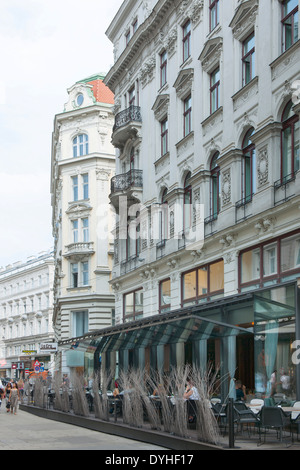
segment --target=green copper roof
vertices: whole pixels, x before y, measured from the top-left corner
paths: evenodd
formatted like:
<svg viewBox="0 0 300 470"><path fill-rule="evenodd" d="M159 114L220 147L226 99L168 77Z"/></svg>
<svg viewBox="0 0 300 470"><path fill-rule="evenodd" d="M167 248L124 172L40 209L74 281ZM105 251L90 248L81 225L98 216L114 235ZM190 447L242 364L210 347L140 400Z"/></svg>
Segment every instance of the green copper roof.
<svg viewBox="0 0 300 470"><path fill-rule="evenodd" d="M102 73L98 74L95 74L88 77L84 79L78 81L75 83L87 83L96 80L104 80L106 74Z"/></svg>

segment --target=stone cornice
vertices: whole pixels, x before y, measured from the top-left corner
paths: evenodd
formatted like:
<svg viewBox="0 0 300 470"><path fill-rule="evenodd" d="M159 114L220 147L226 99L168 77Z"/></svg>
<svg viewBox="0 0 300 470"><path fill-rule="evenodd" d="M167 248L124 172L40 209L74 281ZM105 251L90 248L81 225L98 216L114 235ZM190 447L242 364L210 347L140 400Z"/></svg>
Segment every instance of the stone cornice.
<svg viewBox="0 0 300 470"><path fill-rule="evenodd" d="M106 76L104 82L114 93L115 91L115 84L123 73L128 69L132 60L136 60L137 53L140 52L144 45L148 44L149 36L153 31L158 30L159 26L166 19L166 14L177 7L177 0L160 0L155 7L149 16L139 28L135 34L130 40L129 44L121 54Z"/></svg>

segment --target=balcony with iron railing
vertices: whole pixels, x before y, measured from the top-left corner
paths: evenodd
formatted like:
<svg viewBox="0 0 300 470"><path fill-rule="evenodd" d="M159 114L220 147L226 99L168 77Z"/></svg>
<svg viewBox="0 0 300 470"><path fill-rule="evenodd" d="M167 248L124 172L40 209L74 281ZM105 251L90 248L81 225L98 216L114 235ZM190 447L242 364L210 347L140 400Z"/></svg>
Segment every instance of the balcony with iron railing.
<svg viewBox="0 0 300 470"><path fill-rule="evenodd" d="M127 204L128 206L141 200L141 194L143 186L143 170L132 169L126 173L117 175L111 178L111 190L110 199L118 213L119 203L119 198L122 194L127 197Z"/></svg>
<svg viewBox="0 0 300 470"><path fill-rule="evenodd" d="M274 206L286 202L293 197L299 194L299 185L296 180L299 182L300 174L299 170L294 172L285 176L274 182Z"/></svg>
<svg viewBox="0 0 300 470"><path fill-rule="evenodd" d="M117 147L123 147L128 139L128 138L136 136L142 124L141 107L132 105L115 115L115 123L113 127L112 140L113 145Z"/></svg>
<svg viewBox="0 0 300 470"><path fill-rule="evenodd" d="M252 216L252 205L253 195L252 193L246 196L245 196L240 200L236 202L235 207L235 223L238 223L247 219L247 218Z"/></svg>

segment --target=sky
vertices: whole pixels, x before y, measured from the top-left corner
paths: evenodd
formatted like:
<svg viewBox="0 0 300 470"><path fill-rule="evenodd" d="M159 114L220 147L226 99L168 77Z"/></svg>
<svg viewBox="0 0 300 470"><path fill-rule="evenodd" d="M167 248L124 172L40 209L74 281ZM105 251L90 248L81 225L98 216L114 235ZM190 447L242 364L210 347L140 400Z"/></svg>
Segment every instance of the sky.
<svg viewBox="0 0 300 470"><path fill-rule="evenodd" d="M51 219L52 215L50 191L51 145L54 118L55 114L61 113L68 98L67 89L77 81L97 73L107 73L113 64L113 46L104 33L124 0L49 0L0 0L0 152L0 268L19 261L26 262L28 257L36 256L53 248Z"/></svg>

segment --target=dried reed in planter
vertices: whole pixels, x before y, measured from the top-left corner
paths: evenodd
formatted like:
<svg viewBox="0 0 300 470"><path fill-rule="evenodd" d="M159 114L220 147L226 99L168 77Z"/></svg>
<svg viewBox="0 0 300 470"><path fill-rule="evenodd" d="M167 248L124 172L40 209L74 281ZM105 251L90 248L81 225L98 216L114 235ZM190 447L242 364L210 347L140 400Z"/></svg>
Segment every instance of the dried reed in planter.
<svg viewBox="0 0 300 470"><path fill-rule="evenodd" d="M62 397L60 392L62 381L62 377L58 374L56 374L53 380L53 387L55 396L54 401L53 407L54 409L59 411L63 411L62 401Z"/></svg>
<svg viewBox="0 0 300 470"><path fill-rule="evenodd" d="M107 393L108 388L108 384L110 381L110 376L105 373L101 374L102 379L101 382L102 386L101 391L101 397L99 394L100 375L99 373L94 376L93 385L93 395L94 405L95 417L105 421L109 421L109 403Z"/></svg>
<svg viewBox="0 0 300 470"><path fill-rule="evenodd" d="M75 414L81 416L85 416L85 417L89 416L88 402L87 402L83 379L82 376L80 376L76 374L75 373L72 377L72 398L73 410Z"/></svg>
<svg viewBox="0 0 300 470"><path fill-rule="evenodd" d="M45 388L44 383L42 378L38 377L35 381L34 388L34 405L38 407L42 408L46 407L45 392Z"/></svg>

